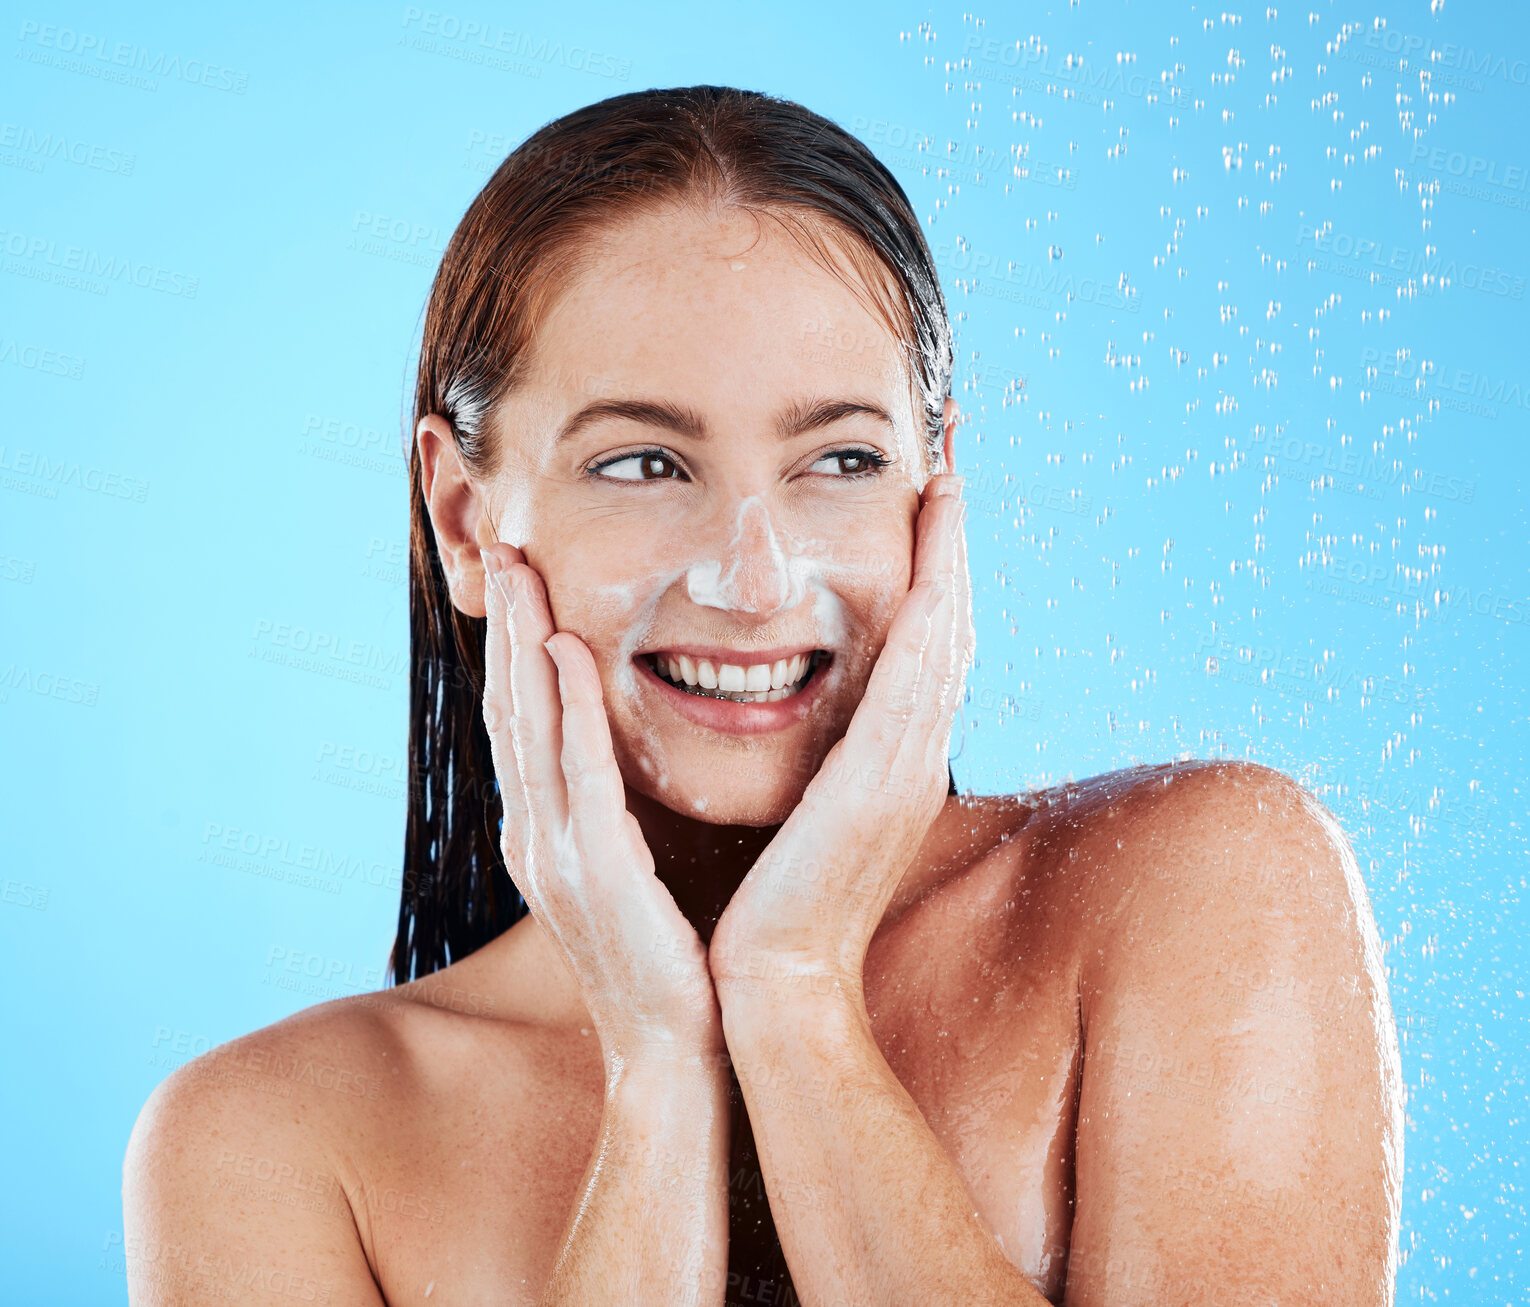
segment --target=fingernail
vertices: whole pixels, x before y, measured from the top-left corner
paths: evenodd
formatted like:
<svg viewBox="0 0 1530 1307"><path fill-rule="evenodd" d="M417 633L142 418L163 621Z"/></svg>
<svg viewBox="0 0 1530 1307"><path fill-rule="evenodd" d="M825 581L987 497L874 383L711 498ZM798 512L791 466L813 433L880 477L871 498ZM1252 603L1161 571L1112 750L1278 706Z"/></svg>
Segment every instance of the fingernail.
<svg viewBox="0 0 1530 1307"><path fill-rule="evenodd" d="M551 637L543 645L544 649L552 659L557 669L560 699L566 699L565 678L565 670L556 646Z"/></svg>
<svg viewBox="0 0 1530 1307"><path fill-rule="evenodd" d="M931 492L934 498L959 496L964 484L964 477L956 474L944 474L937 479L937 483Z"/></svg>
<svg viewBox="0 0 1530 1307"><path fill-rule="evenodd" d="M489 551L480 549L480 558L487 578L492 581L507 604L511 601L505 582L503 564L497 556Z"/></svg>

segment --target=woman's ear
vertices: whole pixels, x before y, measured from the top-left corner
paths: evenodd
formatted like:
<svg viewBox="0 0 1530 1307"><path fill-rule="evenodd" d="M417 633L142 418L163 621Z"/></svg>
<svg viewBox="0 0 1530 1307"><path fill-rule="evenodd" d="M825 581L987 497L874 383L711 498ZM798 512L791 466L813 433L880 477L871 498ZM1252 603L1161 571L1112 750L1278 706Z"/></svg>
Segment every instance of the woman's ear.
<svg viewBox="0 0 1530 1307"><path fill-rule="evenodd" d="M943 450L944 465L940 470L944 473L953 473L955 469L954 448L955 431L959 418L959 409L954 399L949 396L944 401L943 420L944 431Z"/></svg>
<svg viewBox="0 0 1530 1307"><path fill-rule="evenodd" d="M469 476L458 451L449 421L438 414L424 416L415 429L421 462L422 490L453 605L466 616L481 618L486 615L483 597L485 579L479 551L482 544L493 542L480 490Z"/></svg>

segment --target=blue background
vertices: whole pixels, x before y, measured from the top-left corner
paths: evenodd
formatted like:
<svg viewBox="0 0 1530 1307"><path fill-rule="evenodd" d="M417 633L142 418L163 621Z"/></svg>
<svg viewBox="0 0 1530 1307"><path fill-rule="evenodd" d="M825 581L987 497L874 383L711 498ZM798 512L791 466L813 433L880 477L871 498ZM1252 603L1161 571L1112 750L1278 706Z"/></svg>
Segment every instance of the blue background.
<svg viewBox="0 0 1530 1307"><path fill-rule="evenodd" d="M0 31L0 377L8 420L0 437L0 941L7 963L0 1247L7 1301L122 1301L120 1161L134 1117L157 1081L194 1054L321 999L378 987L396 917L404 806L407 507L402 420L428 279L457 218L500 158L535 127L581 104L636 88L721 81L795 97L858 133L897 172L927 226L955 321L980 649L955 767L961 785L993 792L1190 754L1256 758L1299 776L1350 831L1385 942L1409 1092L1400 1300L1522 1301L1524 1281L1527 525L1526 188L1530 29L1523 6L1408 3L1348 14L1322 0L1265 11L1090 0L974 19L955 7L522 5L261 7L256 12L11 5Z"/></svg>

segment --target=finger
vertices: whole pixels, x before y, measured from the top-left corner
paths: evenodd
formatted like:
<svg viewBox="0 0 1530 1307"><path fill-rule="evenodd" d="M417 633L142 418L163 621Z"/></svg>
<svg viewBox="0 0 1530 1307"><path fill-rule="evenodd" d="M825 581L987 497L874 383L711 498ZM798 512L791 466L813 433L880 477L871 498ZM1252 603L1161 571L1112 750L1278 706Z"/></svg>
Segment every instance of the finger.
<svg viewBox="0 0 1530 1307"><path fill-rule="evenodd" d="M507 589L511 597L509 623L511 637L512 735L530 822L534 830L547 823L560 832L566 825L568 817L567 795L561 771L562 713L555 666L544 645L554 632L543 580L533 568L523 563L508 568Z"/></svg>
<svg viewBox="0 0 1530 1307"><path fill-rule="evenodd" d="M959 531L948 639L948 651L941 661L931 694L937 706L937 722L929 737L929 767L948 775L952 733L958 716L962 710L967 672L973 659L974 641L965 536L958 524Z"/></svg>
<svg viewBox="0 0 1530 1307"><path fill-rule="evenodd" d="M529 832L524 789L515 756L511 722L514 710L511 676L511 645L508 625L509 605L503 569L521 560L520 550L497 544L482 550L485 579L485 677L483 707L485 726L489 737L504 817L501 843L511 877L525 896L521 875Z"/></svg>
<svg viewBox="0 0 1530 1307"><path fill-rule="evenodd" d="M546 646L557 668L562 710L562 746L560 759L576 839L588 848L597 842L606 841L622 830L626 814L625 791L614 753L599 675L591 652L581 639L569 632L560 632L549 639Z"/></svg>
<svg viewBox="0 0 1530 1307"><path fill-rule="evenodd" d="M962 621L966 611L963 520L966 512L960 501L961 478L949 477L940 497L933 501L944 511L938 526L931 522L934 537L923 537L935 577L922 581L935 589L925 653L915 674L919 727L910 733L909 744L916 747L922 738L925 748L915 751L914 758L923 769L944 771L964 653Z"/></svg>
<svg viewBox="0 0 1530 1307"><path fill-rule="evenodd" d="M493 746L504 745L503 760L510 769L507 779L514 771L510 721L514 706L511 678L511 648L509 626L509 601L507 568L522 561L520 551L506 545L491 545L480 550L485 576L484 600L486 609L484 710L486 727ZM501 756L496 754L496 766Z"/></svg>
<svg viewBox="0 0 1530 1307"><path fill-rule="evenodd" d="M911 589L924 585L938 588L954 581L960 533L959 524L964 510L962 498L963 477L951 473L931 477L925 488L916 533L915 557Z"/></svg>
<svg viewBox="0 0 1530 1307"><path fill-rule="evenodd" d="M962 520L958 525L958 585L957 596L959 627L959 636L961 643L960 673L963 680L975 657L976 635L972 599L972 592L965 525L965 505Z"/></svg>
<svg viewBox="0 0 1530 1307"><path fill-rule="evenodd" d="M853 718L849 734L864 733L867 746L882 749L898 744L919 713L921 706L934 704L928 672L946 661L951 640L950 616L956 611L955 568L962 501L952 492L959 488L960 478L945 476L933 478L916 523L914 573L910 591L896 611L883 648L868 682L866 696L873 713ZM947 493L930 493L943 488Z"/></svg>
<svg viewBox="0 0 1530 1307"><path fill-rule="evenodd" d="M936 671L935 694L941 706L942 746L948 745L949 732L959 707L965 676L972 658L975 641L972 618L970 573L968 567L965 531L965 508L953 524L954 543L949 578L953 600L950 610L949 628L943 638L945 655Z"/></svg>

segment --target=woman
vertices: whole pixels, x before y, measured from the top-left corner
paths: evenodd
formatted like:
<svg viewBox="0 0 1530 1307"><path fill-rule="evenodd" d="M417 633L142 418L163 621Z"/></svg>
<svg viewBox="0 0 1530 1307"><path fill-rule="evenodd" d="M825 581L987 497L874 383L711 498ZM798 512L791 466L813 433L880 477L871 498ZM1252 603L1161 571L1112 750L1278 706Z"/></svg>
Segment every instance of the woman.
<svg viewBox="0 0 1530 1307"><path fill-rule="evenodd" d="M1233 763L1138 769L1031 796L957 797L945 754L972 647L948 321L929 252L901 187L857 140L798 105L723 87L620 95L549 124L511 154L470 208L446 252L430 298L417 384L412 473L413 758L421 790L412 799L393 990L322 1005L220 1048L169 1078L146 1106L129 1147L124 1194L133 1302L276 1293L332 1303L1390 1302L1402 1140L1398 1059L1375 926L1354 859L1330 814L1277 772Z"/></svg>

